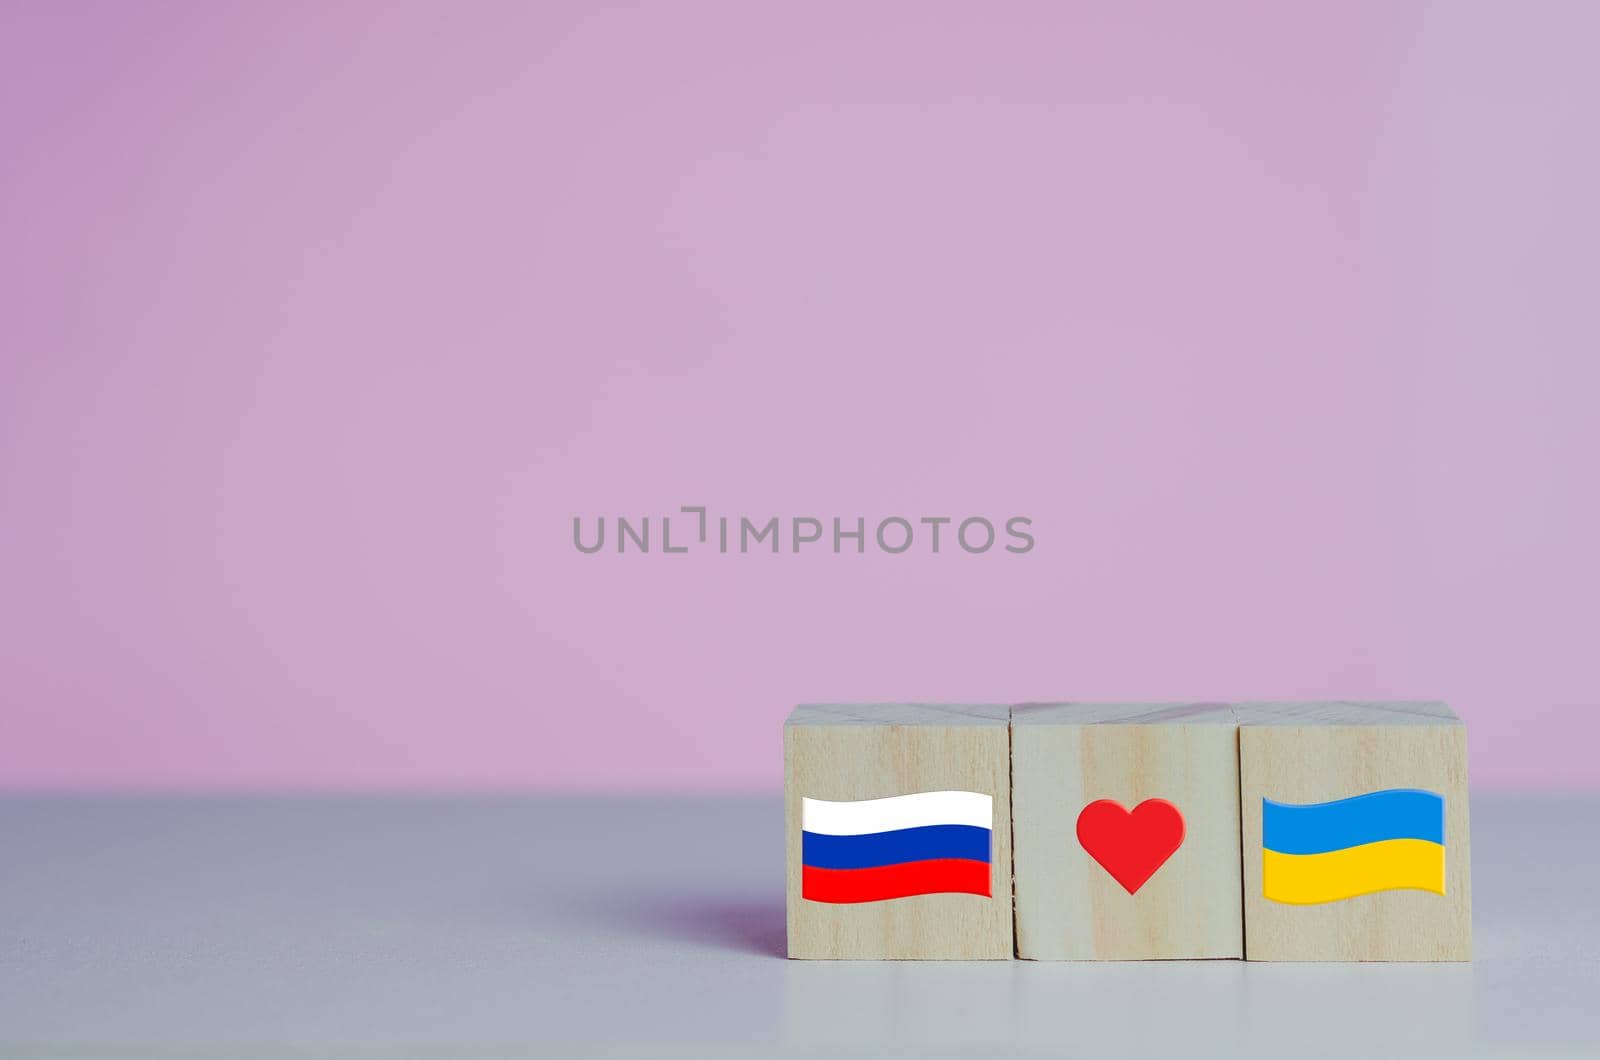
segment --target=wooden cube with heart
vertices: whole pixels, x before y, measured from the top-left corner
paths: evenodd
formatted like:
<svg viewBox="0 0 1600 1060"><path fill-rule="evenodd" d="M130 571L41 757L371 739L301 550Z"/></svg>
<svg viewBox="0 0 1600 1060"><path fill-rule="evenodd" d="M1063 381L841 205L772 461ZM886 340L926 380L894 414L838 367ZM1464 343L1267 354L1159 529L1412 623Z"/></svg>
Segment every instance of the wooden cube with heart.
<svg viewBox="0 0 1600 1060"><path fill-rule="evenodd" d="M1241 888L1238 728L1234 712L1224 704L1063 704L1025 704L1012 709L1012 816L1017 955L1026 959L1113 960L1243 957L1244 939Z"/></svg>
<svg viewBox="0 0 1600 1060"><path fill-rule="evenodd" d="M1008 707L876 704L796 707L784 728L788 879L787 900L788 954L793 958L940 959L1010 959L1013 955Z"/></svg>

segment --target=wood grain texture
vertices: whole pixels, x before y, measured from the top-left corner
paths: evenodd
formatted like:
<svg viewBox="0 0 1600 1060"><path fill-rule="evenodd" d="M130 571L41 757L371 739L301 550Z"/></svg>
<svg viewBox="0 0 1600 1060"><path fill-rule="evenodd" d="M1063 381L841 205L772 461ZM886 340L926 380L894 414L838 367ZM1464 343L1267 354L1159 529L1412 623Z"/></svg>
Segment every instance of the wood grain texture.
<svg viewBox="0 0 1600 1060"><path fill-rule="evenodd" d="M849 959L1010 959L1013 955L1008 707L886 704L861 706L800 706L792 713L784 728L788 955L792 958ZM994 807L991 849L991 895L933 894L854 904L830 904L801 897L801 798L849 802L944 789L990 794Z"/></svg>
<svg viewBox="0 0 1600 1060"><path fill-rule="evenodd" d="M1246 957L1255 961L1465 961L1471 958L1471 882L1465 726L1443 703L1382 703L1236 704L1239 723ZM1289 905L1263 897L1262 798L1297 804L1326 802L1394 788L1425 789L1445 798L1445 895L1416 890L1384 891L1316 905Z"/></svg>
<svg viewBox="0 0 1600 1060"><path fill-rule="evenodd" d="M1012 717L1014 870L1018 956L1028 959L1111 960L1243 957L1237 733L1233 711L1221 704L1031 704L1014 708ZM1131 895L1078 844L1075 821L1083 808L1097 799L1112 799L1130 810L1150 797L1173 802L1184 816L1186 835L1180 848Z"/></svg>

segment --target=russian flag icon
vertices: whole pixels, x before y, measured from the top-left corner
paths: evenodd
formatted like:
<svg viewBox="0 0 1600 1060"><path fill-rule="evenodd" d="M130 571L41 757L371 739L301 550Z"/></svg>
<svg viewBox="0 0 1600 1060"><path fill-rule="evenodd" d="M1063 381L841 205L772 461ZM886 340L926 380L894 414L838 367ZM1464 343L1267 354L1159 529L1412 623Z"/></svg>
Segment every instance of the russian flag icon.
<svg viewBox="0 0 1600 1060"><path fill-rule="evenodd" d="M992 896L990 867L993 813L992 795L964 791L933 791L869 800L841 802L802 798L802 898L827 903L860 903L939 893Z"/></svg>

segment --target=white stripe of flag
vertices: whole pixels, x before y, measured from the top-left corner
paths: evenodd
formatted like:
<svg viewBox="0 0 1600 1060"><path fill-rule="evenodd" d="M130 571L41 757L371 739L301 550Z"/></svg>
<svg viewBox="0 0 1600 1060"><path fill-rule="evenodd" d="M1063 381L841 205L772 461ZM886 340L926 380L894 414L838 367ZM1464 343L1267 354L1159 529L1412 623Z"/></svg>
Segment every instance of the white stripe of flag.
<svg viewBox="0 0 1600 1060"><path fill-rule="evenodd" d="M991 829L993 821L992 795L963 791L935 791L844 803L802 797L802 829L813 833L831 835L863 835L931 825L967 825Z"/></svg>

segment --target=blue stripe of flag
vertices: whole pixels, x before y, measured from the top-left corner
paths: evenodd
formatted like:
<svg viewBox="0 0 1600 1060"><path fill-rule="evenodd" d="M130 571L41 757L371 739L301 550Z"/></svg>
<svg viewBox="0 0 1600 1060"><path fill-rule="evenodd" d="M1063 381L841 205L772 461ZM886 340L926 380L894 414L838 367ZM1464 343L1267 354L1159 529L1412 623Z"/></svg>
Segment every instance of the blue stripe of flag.
<svg viewBox="0 0 1600 1060"><path fill-rule="evenodd" d="M832 869L868 868L933 859L960 858L986 862L990 860L990 829L968 825L932 825L868 834L843 836L822 834L805 831L802 835L802 861L805 866Z"/></svg>
<svg viewBox="0 0 1600 1060"><path fill-rule="evenodd" d="M1283 854L1318 854L1386 840L1408 838L1444 844L1444 797L1432 792L1410 789L1391 789L1330 802L1300 805L1281 803L1263 798L1263 847Z"/></svg>

